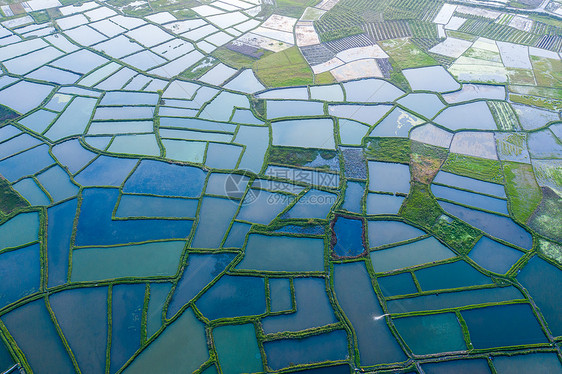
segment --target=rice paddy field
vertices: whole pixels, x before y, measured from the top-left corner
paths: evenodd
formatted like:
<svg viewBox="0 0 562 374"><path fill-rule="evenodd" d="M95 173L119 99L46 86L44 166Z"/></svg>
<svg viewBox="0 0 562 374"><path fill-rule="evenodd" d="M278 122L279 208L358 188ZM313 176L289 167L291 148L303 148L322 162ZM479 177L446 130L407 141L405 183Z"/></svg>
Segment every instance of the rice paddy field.
<svg viewBox="0 0 562 374"><path fill-rule="evenodd" d="M409 0L167 0L149 1L1 0L0 5L0 373L80 373L84 374L185 373L210 374L273 373L327 374L378 373L562 373L562 14L562 3L552 0L479 1Z"/></svg>

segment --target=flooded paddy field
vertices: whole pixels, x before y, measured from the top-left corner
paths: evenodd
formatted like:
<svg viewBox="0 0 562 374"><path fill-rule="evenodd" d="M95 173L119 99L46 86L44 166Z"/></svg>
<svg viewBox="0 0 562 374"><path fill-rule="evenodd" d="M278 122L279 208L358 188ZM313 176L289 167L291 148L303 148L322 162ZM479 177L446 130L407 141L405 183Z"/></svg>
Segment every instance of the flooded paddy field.
<svg viewBox="0 0 562 374"><path fill-rule="evenodd" d="M229 0L200 2L114 0L77 2L35 0L23 3L0 1L0 373L19 369L23 373L312 373L562 373L562 314L558 297L562 291L562 159L561 75L562 23L555 16L562 8L555 0L540 9L520 0L491 9L424 0L412 5L339 0L316 2Z"/></svg>

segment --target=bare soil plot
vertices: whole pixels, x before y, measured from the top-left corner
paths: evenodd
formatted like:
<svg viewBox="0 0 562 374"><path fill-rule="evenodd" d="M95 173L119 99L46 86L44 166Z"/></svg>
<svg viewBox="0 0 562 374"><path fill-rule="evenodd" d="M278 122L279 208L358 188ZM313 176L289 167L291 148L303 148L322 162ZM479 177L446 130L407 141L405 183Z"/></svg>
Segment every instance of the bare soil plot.
<svg viewBox="0 0 562 374"><path fill-rule="evenodd" d="M344 65L331 70L331 72L335 79L339 82L347 81L357 79L373 77L378 77L382 79L383 75L375 59L365 59L351 62Z"/></svg>
<svg viewBox="0 0 562 374"><path fill-rule="evenodd" d="M316 65L311 66L312 69L315 74L320 74L331 70L344 64L344 62L335 57L330 60L324 63Z"/></svg>
<svg viewBox="0 0 562 374"><path fill-rule="evenodd" d="M267 19L262 25L264 27L285 32L292 33L297 20L296 18L279 15L274 14Z"/></svg>
<svg viewBox="0 0 562 374"><path fill-rule="evenodd" d="M457 58L461 56L466 50L472 46L472 42L456 38L448 37L442 42L438 44L429 50L430 52L450 57Z"/></svg>
<svg viewBox="0 0 562 374"><path fill-rule="evenodd" d="M362 59L373 58L388 58L388 55L377 45L371 45L371 46L351 48L347 50L341 52L336 55L339 59L345 62L349 62Z"/></svg>
<svg viewBox="0 0 562 374"><path fill-rule="evenodd" d="M320 40L318 35L312 24L306 24L298 23L295 28L295 35L298 47L313 45L316 44L320 44Z"/></svg>

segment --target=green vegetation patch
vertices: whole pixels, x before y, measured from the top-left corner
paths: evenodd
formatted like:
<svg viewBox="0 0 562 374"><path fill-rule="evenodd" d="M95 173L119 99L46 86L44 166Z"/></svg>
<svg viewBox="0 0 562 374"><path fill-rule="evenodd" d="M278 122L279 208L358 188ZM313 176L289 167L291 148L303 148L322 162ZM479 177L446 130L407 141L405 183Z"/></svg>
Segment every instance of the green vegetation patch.
<svg viewBox="0 0 562 374"><path fill-rule="evenodd" d="M558 194L548 187L542 187L542 193L543 197L540 204L528 221L529 226L541 234L549 238L559 242L562 241L562 220L559 218L562 217L562 199Z"/></svg>
<svg viewBox="0 0 562 374"><path fill-rule="evenodd" d="M192 10L188 8L182 8L171 11L175 17L181 20L184 19L194 19L199 17L199 15Z"/></svg>
<svg viewBox="0 0 562 374"><path fill-rule="evenodd" d="M18 116L17 112L14 111L6 106L0 105L0 123L4 121L5 121L18 117Z"/></svg>
<svg viewBox="0 0 562 374"><path fill-rule="evenodd" d="M508 81L512 84L535 85L535 78L532 70L524 69L507 68Z"/></svg>
<svg viewBox="0 0 562 374"><path fill-rule="evenodd" d="M108 3L120 9L126 15L136 16L140 17L159 12L166 11L170 11L179 19L190 18L194 18L198 15L189 8L196 6L201 4L195 0L184 0L180 2L175 0L155 0L145 3L132 0L109 0ZM70 0L74 2L78 1Z"/></svg>
<svg viewBox="0 0 562 374"><path fill-rule="evenodd" d="M426 184L430 184L433 179L439 170L441 166L447 157L448 151L447 149L434 146L415 141L411 141L411 148L410 169L412 177L414 181Z"/></svg>
<svg viewBox="0 0 562 374"><path fill-rule="evenodd" d="M515 85L509 85L508 87L509 91L518 94L537 96L552 99L562 99L562 88L540 87L535 86Z"/></svg>
<svg viewBox="0 0 562 374"><path fill-rule="evenodd" d="M519 122L517 117L510 104L504 101L488 101L488 105L497 125L500 130L510 131L519 129Z"/></svg>
<svg viewBox="0 0 562 374"><path fill-rule="evenodd" d="M16 192L12 189L8 181L1 176L0 177L0 212L7 215L17 210L27 207L28 203Z"/></svg>
<svg viewBox="0 0 562 374"><path fill-rule="evenodd" d="M425 22L416 20L414 21L410 21L409 24L410 29L414 38L433 39L437 39L438 37L437 25L432 22Z"/></svg>
<svg viewBox="0 0 562 374"><path fill-rule="evenodd" d="M485 49L479 48L470 47L463 55L465 57L494 62L501 62L501 58L499 52L490 51Z"/></svg>
<svg viewBox="0 0 562 374"><path fill-rule="evenodd" d="M538 249L542 254L551 259L562 265L562 246L561 244L550 241L540 238L538 238Z"/></svg>
<svg viewBox="0 0 562 374"><path fill-rule="evenodd" d="M458 31L451 30L447 30L447 35L454 38L471 41L475 41L477 40L477 36Z"/></svg>
<svg viewBox="0 0 562 374"><path fill-rule="evenodd" d="M269 155L269 163L274 163L295 166L305 166L320 157L324 160L329 161L337 157L336 151L327 150L305 149L297 149L289 147L271 147ZM319 166L320 169L329 169L328 164L323 166Z"/></svg>
<svg viewBox="0 0 562 374"><path fill-rule="evenodd" d="M390 71L390 76L389 81L394 84L401 89L405 91L410 91L410 88L411 89L407 80L400 69L391 61L391 63L394 68L394 69Z"/></svg>
<svg viewBox="0 0 562 374"><path fill-rule="evenodd" d="M541 190L536 181L533 173L533 169L531 165L512 162L504 162L503 167L505 178L507 195L510 205L511 211L515 218L521 222L526 222L540 203L542 196Z"/></svg>
<svg viewBox="0 0 562 374"><path fill-rule="evenodd" d="M315 25L320 32L345 27L359 26L366 22L381 22L393 20L414 20L431 21L439 11L443 2L442 0L426 0L414 3L410 0L386 0L382 1L362 0L341 0Z"/></svg>
<svg viewBox="0 0 562 374"><path fill-rule="evenodd" d="M225 64L237 69L247 68L251 68L253 64L258 60L251 57L231 50L225 47L221 47L212 52L212 55Z"/></svg>
<svg viewBox="0 0 562 374"><path fill-rule="evenodd" d="M457 174L462 175L477 179L483 180L489 182L503 184L503 174L501 164L499 161L495 160L485 159L453 153L450 153L447 159L443 165L441 170Z"/></svg>
<svg viewBox="0 0 562 374"><path fill-rule="evenodd" d="M281 87L297 85L308 85L313 83L313 73L308 64L296 46L283 51L275 53L261 59L254 64L253 67L255 73L262 83L269 87Z"/></svg>
<svg viewBox="0 0 562 374"><path fill-rule="evenodd" d="M497 150L498 154L510 157L512 161L516 161L525 157L523 153L527 151L526 140L526 134L519 132L507 133L504 138L499 142L497 144Z"/></svg>
<svg viewBox="0 0 562 374"><path fill-rule="evenodd" d="M438 219L442 216L443 212L441 208L430 191L430 187L426 184L415 182L412 183L410 192L400 210L399 214L405 218L427 229L429 229L434 226Z"/></svg>
<svg viewBox="0 0 562 374"><path fill-rule="evenodd" d="M477 240L480 236L480 232L462 221L445 215L432 194L431 194L429 185L417 182L413 182L412 186L409 194L401 208L399 214L403 217L423 227L438 238L453 248L462 253L468 252L474 245Z"/></svg>
<svg viewBox="0 0 562 374"><path fill-rule="evenodd" d="M262 99L257 99L253 97L251 97L250 102L251 108L252 106L253 111L263 118L266 118L266 101Z"/></svg>
<svg viewBox="0 0 562 374"><path fill-rule="evenodd" d="M538 7L541 3L541 1L530 0L526 0L522 1L513 0L508 2L508 6L521 9L534 9Z"/></svg>
<svg viewBox="0 0 562 374"><path fill-rule="evenodd" d="M412 186L409 194L401 208L399 214L403 217L423 227L451 247L462 253L468 252L474 245L480 236L480 232L467 224L457 219L446 216L431 193L428 185L417 182L413 182Z"/></svg>
<svg viewBox="0 0 562 374"><path fill-rule="evenodd" d="M451 247L462 253L466 253L470 251L476 243L480 236L480 232L476 229L458 219L443 215L439 218L431 229L432 233L440 239L447 243Z"/></svg>
<svg viewBox="0 0 562 374"><path fill-rule="evenodd" d="M46 10L46 11L51 19L55 19L63 16L64 15L60 12L59 8L50 8Z"/></svg>
<svg viewBox="0 0 562 374"><path fill-rule="evenodd" d="M562 87L562 61L545 58L542 58L534 56L530 56L534 71L536 80L538 85L548 87Z"/></svg>
<svg viewBox="0 0 562 374"><path fill-rule="evenodd" d="M316 0L276 0L276 5L275 13L287 16L299 18L301 17L307 7L315 6L314 5L319 2Z"/></svg>
<svg viewBox="0 0 562 374"><path fill-rule="evenodd" d="M368 138L365 153L368 159L380 161L396 162L408 164L410 160L410 150L411 148L409 139L397 138Z"/></svg>
<svg viewBox="0 0 562 374"><path fill-rule="evenodd" d="M327 71L322 73L321 73L314 76L314 83L317 85L335 83L336 81L331 72Z"/></svg>
<svg viewBox="0 0 562 374"><path fill-rule="evenodd" d="M48 12L44 10L42 11L37 11L29 13L32 16L36 23L40 24L43 23L50 21L51 18Z"/></svg>
<svg viewBox="0 0 562 374"><path fill-rule="evenodd" d="M111 5L120 9L124 14L133 16L142 17L151 14L153 11L150 6L150 2L144 3L145 2L137 3L136 1L124 0L110 0L106 2ZM72 3L76 3L74 0Z"/></svg>
<svg viewBox="0 0 562 374"><path fill-rule="evenodd" d="M395 39L393 40L388 40L379 42L381 46L393 59L401 69L437 65L437 61L408 39Z"/></svg>
<svg viewBox="0 0 562 374"><path fill-rule="evenodd" d="M545 34L535 34L514 28L505 24L501 24L493 22L489 19L473 19L466 22L460 27L460 31L499 41L510 42L525 45L533 45Z"/></svg>
<svg viewBox="0 0 562 374"><path fill-rule="evenodd" d="M544 108L551 110L555 110L557 111L562 109L562 100L558 100L538 97L528 95L524 95L510 94L509 99L514 102Z"/></svg>
<svg viewBox="0 0 562 374"><path fill-rule="evenodd" d="M187 79L195 79L200 77L203 75L217 64L217 60L213 57L207 56L194 65L190 68L181 73L180 76Z"/></svg>
<svg viewBox="0 0 562 374"><path fill-rule="evenodd" d="M70 5L80 3L84 0L59 0L62 5Z"/></svg>
<svg viewBox="0 0 562 374"><path fill-rule="evenodd" d="M343 27L336 29L326 31L319 34L321 42L325 42L341 39L345 37L361 34L363 33L363 29L358 26L349 26L347 27Z"/></svg>
<svg viewBox="0 0 562 374"><path fill-rule="evenodd" d="M176 0L151 0L149 2L151 9L155 12L160 12L165 10L169 10L168 11L177 9L182 10L187 10L192 7L200 5L199 1L193 0L183 0L180 2ZM194 17L198 14L190 10L189 14L193 14ZM176 15L176 12L173 13Z"/></svg>
<svg viewBox="0 0 562 374"><path fill-rule="evenodd" d="M562 21L556 18L549 16L542 15L536 14L529 14L529 18L538 22L542 23L543 25L547 25L559 28L562 28Z"/></svg>

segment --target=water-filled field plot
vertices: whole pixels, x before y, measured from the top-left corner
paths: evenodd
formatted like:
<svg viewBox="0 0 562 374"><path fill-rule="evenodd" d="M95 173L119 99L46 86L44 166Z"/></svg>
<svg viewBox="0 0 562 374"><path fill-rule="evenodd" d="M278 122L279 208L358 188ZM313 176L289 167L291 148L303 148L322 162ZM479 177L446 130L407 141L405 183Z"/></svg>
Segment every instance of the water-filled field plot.
<svg viewBox="0 0 562 374"><path fill-rule="evenodd" d="M208 374L271 373L334 374L371 373L562 373L562 314L558 295L562 292L562 23L560 2L513 1L480 8L471 3L428 0L414 2L341 0L307 1L278 0L150 1L113 0L84 2L35 0L26 2L0 2L0 373L185 373Z"/></svg>

